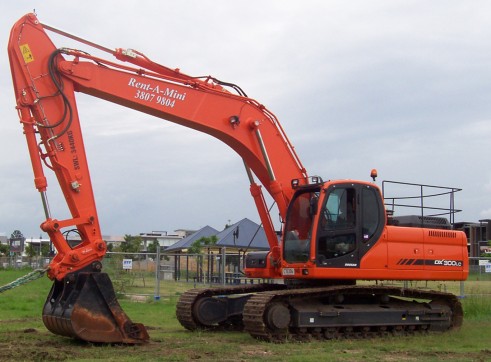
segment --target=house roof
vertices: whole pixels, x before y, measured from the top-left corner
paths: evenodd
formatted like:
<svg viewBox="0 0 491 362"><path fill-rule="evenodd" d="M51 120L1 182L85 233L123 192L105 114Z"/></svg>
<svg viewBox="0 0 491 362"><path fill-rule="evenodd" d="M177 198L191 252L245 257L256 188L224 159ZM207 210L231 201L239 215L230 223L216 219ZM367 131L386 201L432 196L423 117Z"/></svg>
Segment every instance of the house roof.
<svg viewBox="0 0 491 362"><path fill-rule="evenodd" d="M265 250L269 250L269 245L263 228L254 222L246 218L245 218L217 234L218 241L216 245L220 247L230 247L244 249Z"/></svg>
<svg viewBox="0 0 491 362"><path fill-rule="evenodd" d="M209 226L206 226L201 229L197 231L189 236L182 239L165 249L165 252L178 251L190 247L193 242L203 237L209 237L213 235L217 235L219 231Z"/></svg>
<svg viewBox="0 0 491 362"><path fill-rule="evenodd" d="M202 237L209 237L215 234L218 240L214 247L228 247L240 249L263 250L269 250L269 245L263 228L254 222L246 218L245 218L240 221L230 226L226 229L220 232L210 226L206 226L190 236L181 240L168 248L165 249L165 252L174 252L191 247L192 243Z"/></svg>

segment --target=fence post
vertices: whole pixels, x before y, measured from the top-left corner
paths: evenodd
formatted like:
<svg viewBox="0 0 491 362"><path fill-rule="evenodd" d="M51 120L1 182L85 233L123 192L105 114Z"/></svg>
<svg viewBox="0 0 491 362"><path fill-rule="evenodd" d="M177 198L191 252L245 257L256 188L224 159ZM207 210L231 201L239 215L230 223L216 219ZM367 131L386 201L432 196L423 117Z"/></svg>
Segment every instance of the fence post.
<svg viewBox="0 0 491 362"><path fill-rule="evenodd" d="M221 277L222 285L225 285L226 282L225 277L225 273L226 255L226 248L224 247L222 248L221 273Z"/></svg>
<svg viewBox="0 0 491 362"><path fill-rule="evenodd" d="M464 281L460 281L460 296L458 297L462 298L465 298L464 287Z"/></svg>
<svg viewBox="0 0 491 362"><path fill-rule="evenodd" d="M155 265L155 285L154 300L159 300L160 298L160 245L157 245L157 251Z"/></svg>

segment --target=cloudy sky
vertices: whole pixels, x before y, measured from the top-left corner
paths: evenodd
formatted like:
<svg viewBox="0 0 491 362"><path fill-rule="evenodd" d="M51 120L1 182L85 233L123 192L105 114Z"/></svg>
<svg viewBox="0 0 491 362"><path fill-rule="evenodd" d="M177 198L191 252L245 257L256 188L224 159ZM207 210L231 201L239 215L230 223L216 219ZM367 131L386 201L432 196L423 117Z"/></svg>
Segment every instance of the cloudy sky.
<svg viewBox="0 0 491 362"><path fill-rule="evenodd" d="M464 211L455 217L457 221L474 221L491 217L491 27L489 23L491 3L486 1L271 1L258 0L102 1L70 2L69 1L3 1L0 6L0 68L0 118L2 153L0 157L0 231L8 235L18 228L27 237L40 235L39 225L44 219L40 198L35 189L26 145L17 116L6 49L10 28L18 18L34 9L42 22L88 39L110 48L135 48L155 61L194 76L210 74L222 80L235 83L276 114L309 173L321 175L325 179L368 179L371 168L378 168L379 180L393 180L463 188L456 198L456 206ZM194 229L207 225L220 229L226 224L247 217L259 223L241 159L225 145L207 135L87 96L79 95L79 109L103 234L123 235L155 230ZM53 217L61 219L67 217L64 203L57 192L57 184L51 177L48 192ZM90 49L52 35L56 45Z"/></svg>

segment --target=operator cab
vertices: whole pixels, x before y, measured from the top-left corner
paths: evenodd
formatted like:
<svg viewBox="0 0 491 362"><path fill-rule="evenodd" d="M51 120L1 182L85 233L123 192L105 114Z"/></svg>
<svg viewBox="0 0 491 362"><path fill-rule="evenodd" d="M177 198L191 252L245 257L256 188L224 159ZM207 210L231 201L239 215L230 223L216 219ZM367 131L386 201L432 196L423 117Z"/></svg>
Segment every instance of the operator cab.
<svg viewBox="0 0 491 362"><path fill-rule="evenodd" d="M329 267L356 268L360 266L360 260L375 243L379 239L385 224L385 215L381 195L377 187L371 184L363 182L353 182L337 181L314 185L302 186L297 190L288 209L285 229L283 249L284 260L289 264L304 263L310 260L316 263L317 267Z"/></svg>

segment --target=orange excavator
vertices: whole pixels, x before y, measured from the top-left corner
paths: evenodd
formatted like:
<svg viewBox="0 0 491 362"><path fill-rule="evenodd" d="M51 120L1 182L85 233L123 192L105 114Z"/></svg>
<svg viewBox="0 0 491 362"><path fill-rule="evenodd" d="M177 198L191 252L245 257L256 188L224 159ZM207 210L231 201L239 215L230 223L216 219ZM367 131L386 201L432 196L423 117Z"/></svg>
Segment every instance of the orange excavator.
<svg viewBox="0 0 491 362"><path fill-rule="evenodd" d="M257 101L248 97L240 87L209 76L193 77L154 62L139 52L131 49L109 49L41 23L34 14L27 14L15 23L11 31L8 48L17 108L32 163L35 186L40 193L46 217L40 228L48 234L57 252L49 267L48 276L54 283L43 309L43 322L52 333L96 342L143 343L150 338L144 326L131 321L119 305L109 278L101 269L106 246L101 234L74 93L80 92L149 114L208 134L224 142L242 157L250 184L250 189L270 246L269 252L248 253L245 274L249 277L275 280L282 282L190 290L182 295L177 306L177 318L186 329L243 328L256 338L271 341L282 340L290 336L302 339L315 337L330 338L431 330L444 331L461 325L463 316L461 304L455 295L435 291L392 287L375 283L355 283L361 280L465 280L468 273L467 243L465 235L438 218L418 217L416 222L388 214L380 188L371 182L349 180L327 181L308 175L288 138L274 114ZM67 202L71 217L60 221L52 216L47 202L45 168L54 172ZM91 55L86 51L55 47L46 31L74 39L87 46L112 55L112 61ZM281 238L276 233L263 193L263 188L272 196L284 225ZM75 231L82 239L78 244L68 243L66 234Z"/></svg>

